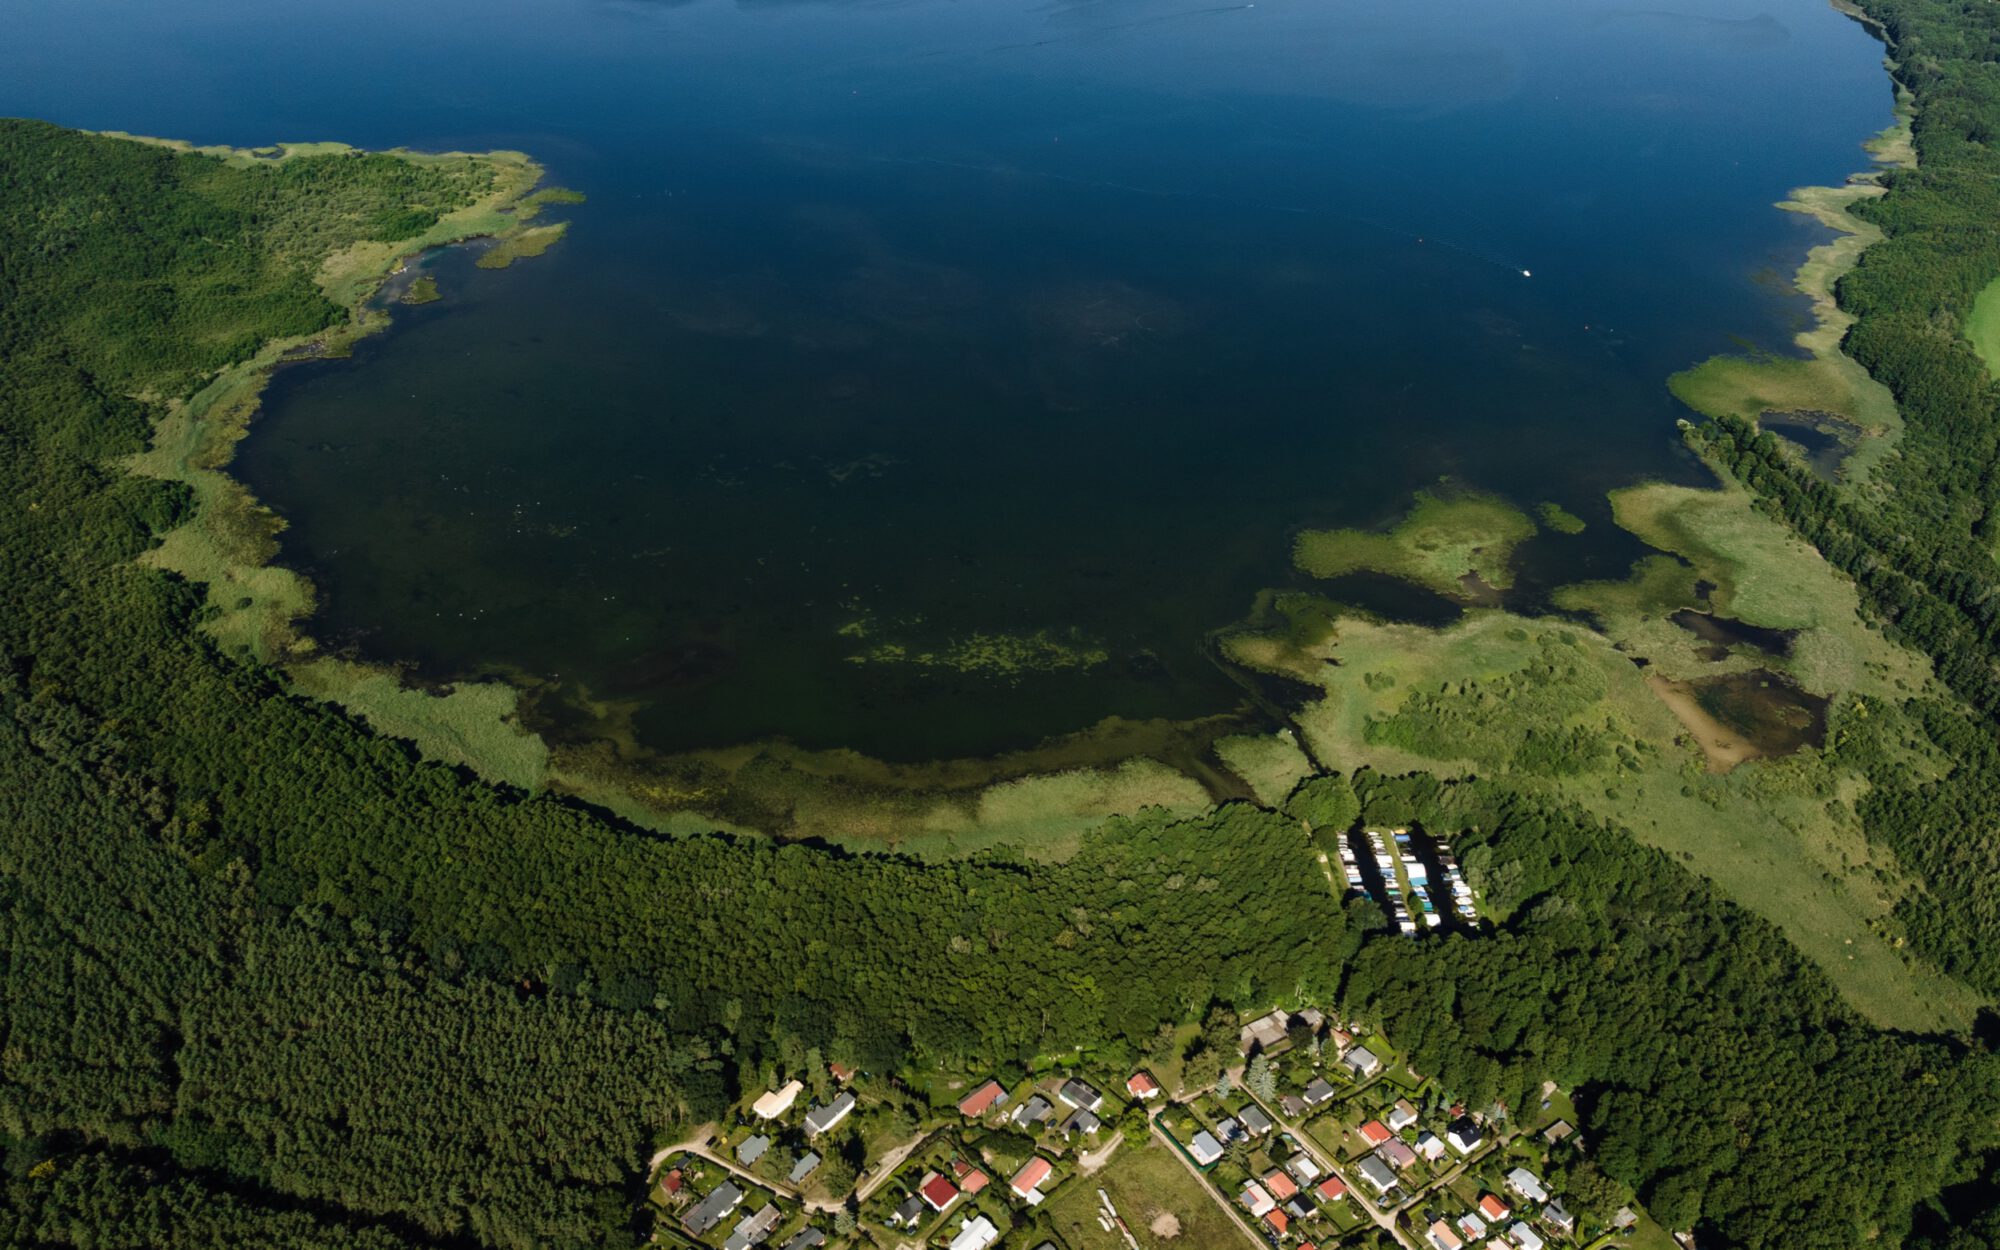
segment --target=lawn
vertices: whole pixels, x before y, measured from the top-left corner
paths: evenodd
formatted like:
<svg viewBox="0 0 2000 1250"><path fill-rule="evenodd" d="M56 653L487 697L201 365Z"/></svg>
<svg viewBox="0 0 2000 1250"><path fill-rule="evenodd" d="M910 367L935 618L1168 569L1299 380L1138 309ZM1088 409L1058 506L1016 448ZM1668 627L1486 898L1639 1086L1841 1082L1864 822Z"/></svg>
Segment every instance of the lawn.
<svg viewBox="0 0 2000 1250"><path fill-rule="evenodd" d="M1116 1230L1106 1231L1098 1222L1099 1188L1103 1189L1143 1250L1220 1250L1247 1245L1245 1237L1166 1145L1151 1137L1141 1146L1127 1141L1103 1170L1093 1176L1073 1178L1047 1210L1053 1229L1070 1250L1127 1250Z"/></svg>

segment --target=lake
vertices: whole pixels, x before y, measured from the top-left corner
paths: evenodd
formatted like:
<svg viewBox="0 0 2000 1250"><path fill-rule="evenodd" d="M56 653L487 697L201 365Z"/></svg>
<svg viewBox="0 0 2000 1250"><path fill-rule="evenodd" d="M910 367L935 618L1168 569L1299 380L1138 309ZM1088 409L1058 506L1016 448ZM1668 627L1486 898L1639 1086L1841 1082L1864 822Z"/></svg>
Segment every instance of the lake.
<svg viewBox="0 0 2000 1250"><path fill-rule="evenodd" d="M590 736L611 707L640 743L663 753L775 738L905 760L991 755L1117 718L1183 720L1229 711L1243 692L1211 659L1206 638L1248 612L1260 589L1305 584L1288 559L1299 527L1387 523L1439 480L1576 512L1589 529L1530 540L1511 604L1533 607L1557 583L1620 574L1641 549L1611 524L1603 492L1643 477L1703 480L1678 443L1668 373L1743 342L1782 349L1807 310L1783 281L1822 231L1770 206L1795 184L1835 182L1867 162L1858 144L1892 120L1879 44L1820 0L1635 8L1589 0L1338 0L1014 2L967 0L441 0L427 4L6 2L0 112L219 144L331 138L366 146L527 150L589 199L556 249L503 271L477 270L462 250L428 260L444 294L344 360L285 369L235 469L289 524L281 556L319 586L321 639L436 680L502 674L536 689L535 720L558 735ZM1359 579L1332 592L1391 611L1410 595Z"/></svg>

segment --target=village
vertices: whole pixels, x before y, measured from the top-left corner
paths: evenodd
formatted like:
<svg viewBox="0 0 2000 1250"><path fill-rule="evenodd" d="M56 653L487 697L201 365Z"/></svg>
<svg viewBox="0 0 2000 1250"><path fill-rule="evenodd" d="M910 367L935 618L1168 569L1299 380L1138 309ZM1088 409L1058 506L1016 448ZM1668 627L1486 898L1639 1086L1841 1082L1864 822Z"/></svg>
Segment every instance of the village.
<svg viewBox="0 0 2000 1250"><path fill-rule="evenodd" d="M733 1120L663 1149L654 1157L655 1244L687 1250L864 1250L1153 1250L1163 1247L1325 1250L1345 1245L1418 1250L1676 1250L1677 1241L1632 1204L1594 1214L1571 1208L1553 1180L1587 1157L1568 1096L1546 1085L1537 1106L1471 1108L1448 1101L1385 1037L1304 1009L1274 1012L1241 1026L1236 1062L1200 1088L1186 1088L1172 1065L1117 1066L1084 1050L1038 1059L1016 1074L888 1078L821 1061L744 1101ZM1447 904L1463 918L1471 906L1445 848ZM1370 849L1407 845L1398 832L1367 835ZM1366 891L1349 862L1349 886Z"/></svg>

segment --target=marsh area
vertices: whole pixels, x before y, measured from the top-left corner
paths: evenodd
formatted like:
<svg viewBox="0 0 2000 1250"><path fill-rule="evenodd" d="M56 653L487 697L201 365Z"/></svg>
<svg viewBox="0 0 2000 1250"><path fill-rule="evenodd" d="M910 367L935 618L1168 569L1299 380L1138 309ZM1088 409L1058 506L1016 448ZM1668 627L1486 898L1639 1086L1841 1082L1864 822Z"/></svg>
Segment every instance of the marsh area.
<svg viewBox="0 0 2000 1250"><path fill-rule="evenodd" d="M233 471L287 521L280 559L312 577L323 644L436 682L497 675L532 690L529 719L554 737L668 754L773 739L898 761L1002 755L1118 718L1130 726L1257 714L1207 643L1268 588L1304 585L1400 619L1452 619L1454 603L1366 569L1315 582L1291 558L1302 530L1382 529L1440 481L1583 522L1511 537L1510 585L1461 597L1533 608L1560 584L1621 577L1645 548L1611 521L1605 491L1641 478L1704 480L1677 442L1668 373L1742 341L1782 347L1805 302L1754 275L1789 268L1823 230L1769 206L1797 184L1841 180L1891 109L1876 42L1819 0L1774 0L1754 19L1712 2L1669 13L1537 0L1501 9L1439 0L1184 6L1161 0L1016 5L610 1L376 8L400 37L357 42L368 22L228 2L166 20L88 0L102 21L30 11L0 65L0 111L233 144L328 136L367 146L526 149L587 196L564 241L530 263L484 269L470 250L431 258L426 293L347 360L299 362L279 372Z"/></svg>

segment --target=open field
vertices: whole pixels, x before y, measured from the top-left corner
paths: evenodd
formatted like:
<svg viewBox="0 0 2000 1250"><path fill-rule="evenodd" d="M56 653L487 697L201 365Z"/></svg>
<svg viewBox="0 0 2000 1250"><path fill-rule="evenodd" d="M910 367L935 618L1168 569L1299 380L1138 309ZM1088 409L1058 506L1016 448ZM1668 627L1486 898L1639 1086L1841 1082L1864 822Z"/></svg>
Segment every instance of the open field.
<svg viewBox="0 0 2000 1250"><path fill-rule="evenodd" d="M1055 1231L1069 1250L1128 1250L1116 1230L1107 1231L1098 1224L1098 1188L1104 1189L1143 1250L1228 1250L1249 1245L1244 1236L1166 1146L1150 1135L1143 1143L1125 1142L1104 1169L1092 1176L1071 1178L1048 1211Z"/></svg>

